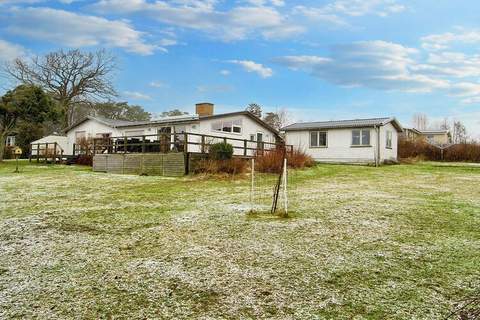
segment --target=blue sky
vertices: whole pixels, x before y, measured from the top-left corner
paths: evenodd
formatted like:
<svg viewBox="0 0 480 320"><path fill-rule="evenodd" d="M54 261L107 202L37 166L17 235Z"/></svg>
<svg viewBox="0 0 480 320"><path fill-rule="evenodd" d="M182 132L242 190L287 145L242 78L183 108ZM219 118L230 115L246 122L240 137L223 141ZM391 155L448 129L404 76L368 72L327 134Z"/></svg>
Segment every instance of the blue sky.
<svg viewBox="0 0 480 320"><path fill-rule="evenodd" d="M433 123L445 117L462 120L473 137L480 137L480 29L479 20L480 4L473 0L454 1L438 0L409 1L397 0L334 0L300 1L278 0L157 0L61 0L53 1L31 0L0 0L0 60L7 61L19 55L26 56L45 53L60 48L81 48L89 51L103 46L118 55L119 69L114 78L121 100L142 105L149 111L156 112L177 108L192 112L195 102L208 101L216 104L216 113L243 109L249 102L256 102L268 110L287 109L295 121L302 121L384 116L397 116L404 126L409 126L414 112L425 112ZM0 87L6 88L7 81L0 78Z"/></svg>

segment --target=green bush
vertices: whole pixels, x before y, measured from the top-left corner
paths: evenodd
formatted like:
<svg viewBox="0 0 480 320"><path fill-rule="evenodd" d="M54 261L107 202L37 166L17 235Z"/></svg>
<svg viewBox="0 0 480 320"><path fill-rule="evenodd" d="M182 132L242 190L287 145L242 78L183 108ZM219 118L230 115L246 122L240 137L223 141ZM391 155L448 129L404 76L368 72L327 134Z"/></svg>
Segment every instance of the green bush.
<svg viewBox="0 0 480 320"><path fill-rule="evenodd" d="M209 153L211 158L217 160L224 160L231 159L233 155L233 147L231 144L224 142L220 143L216 143L211 145L209 149Z"/></svg>

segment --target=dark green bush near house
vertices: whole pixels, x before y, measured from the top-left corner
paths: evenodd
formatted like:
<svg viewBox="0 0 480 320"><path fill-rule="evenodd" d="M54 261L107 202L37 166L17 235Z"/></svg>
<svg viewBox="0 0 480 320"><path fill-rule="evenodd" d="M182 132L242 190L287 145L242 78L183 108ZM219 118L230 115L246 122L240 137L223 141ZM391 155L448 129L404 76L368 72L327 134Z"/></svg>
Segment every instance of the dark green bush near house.
<svg viewBox="0 0 480 320"><path fill-rule="evenodd" d="M231 144L224 142L220 143L216 143L211 145L209 149L210 158L212 159L219 160L227 160L232 158L233 154L233 147Z"/></svg>

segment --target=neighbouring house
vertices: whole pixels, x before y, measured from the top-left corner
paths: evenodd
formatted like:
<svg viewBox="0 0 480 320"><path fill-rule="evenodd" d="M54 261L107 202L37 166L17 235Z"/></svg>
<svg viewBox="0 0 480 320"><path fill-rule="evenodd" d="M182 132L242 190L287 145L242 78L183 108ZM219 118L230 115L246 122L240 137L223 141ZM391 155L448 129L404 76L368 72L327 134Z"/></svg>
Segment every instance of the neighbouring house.
<svg viewBox="0 0 480 320"><path fill-rule="evenodd" d="M443 145L450 143L451 141L449 133L449 130L445 130L441 129L437 130L420 130L413 128L405 128L402 137L403 137L409 140L424 139L428 142L432 144Z"/></svg>
<svg viewBox="0 0 480 320"><path fill-rule="evenodd" d="M249 156L256 145L263 143L274 143L282 141L278 131L248 111L243 111L219 114L214 114L214 105L210 103L198 103L196 107L196 114L166 117L149 121L131 121L115 120L92 116L88 116L67 128L65 132L66 144L65 155L71 155L75 153L74 147L78 150L82 144L95 138L100 139L112 139L122 142L118 137L124 137L138 142L145 135L148 143L161 139L162 134L173 141L167 143L169 148L174 146L180 140L185 139L183 133L188 133L189 152L200 152L202 140L205 144L222 141L224 136L235 148L235 154L241 153L248 140ZM57 142L58 137L52 138L44 137L41 142Z"/></svg>
<svg viewBox="0 0 480 320"><path fill-rule="evenodd" d="M31 149L30 154L33 156L38 156L47 154L52 153L56 153L59 155L63 154L65 155L72 154L73 150L73 146L68 140L67 136L60 135L54 132L53 134L43 137L30 143Z"/></svg>
<svg viewBox="0 0 480 320"><path fill-rule="evenodd" d="M396 163L397 159L397 154L398 136L403 130L401 124L394 118L375 118L371 119L360 119L333 121L311 122L296 123L285 127L281 129L285 134L285 138L286 144L291 145L302 150L319 162L342 163L373 163L378 164L391 161Z"/></svg>

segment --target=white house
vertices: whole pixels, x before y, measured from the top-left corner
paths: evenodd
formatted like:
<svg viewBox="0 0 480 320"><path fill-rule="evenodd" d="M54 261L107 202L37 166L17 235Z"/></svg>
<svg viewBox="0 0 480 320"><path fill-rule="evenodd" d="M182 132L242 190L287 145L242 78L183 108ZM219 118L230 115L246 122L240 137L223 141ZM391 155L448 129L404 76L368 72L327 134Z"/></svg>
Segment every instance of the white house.
<svg viewBox="0 0 480 320"><path fill-rule="evenodd" d="M220 114L214 114L214 105L210 103L198 103L196 107L196 114L167 117L149 121L128 121L107 119L100 117L88 116L67 128L65 132L69 150L64 153L70 156L73 152L73 146L85 139L100 138L152 136L164 133L168 134L175 133L192 133L188 137L190 144L188 148L190 152L200 152L201 135L208 135L218 137L227 137L229 143L238 147L237 155L247 139L249 149L261 142L275 143L281 140L278 131L248 111L243 111ZM212 137L207 143L212 143L220 140Z"/></svg>
<svg viewBox="0 0 480 320"><path fill-rule="evenodd" d="M285 137L286 143L303 150L319 162L344 163L382 163L390 161L397 161L397 154L398 136L403 130L399 122L394 118L376 118L372 119L361 119L334 121L296 123L281 129L285 132Z"/></svg>
<svg viewBox="0 0 480 320"><path fill-rule="evenodd" d="M73 149L73 145L69 143L67 136L63 136L55 133L50 135L46 136L32 142L31 143L31 155L43 155L47 152L52 152L53 148L57 148L56 153L60 154L62 150L64 154L72 154ZM52 145L56 143L56 146Z"/></svg>

